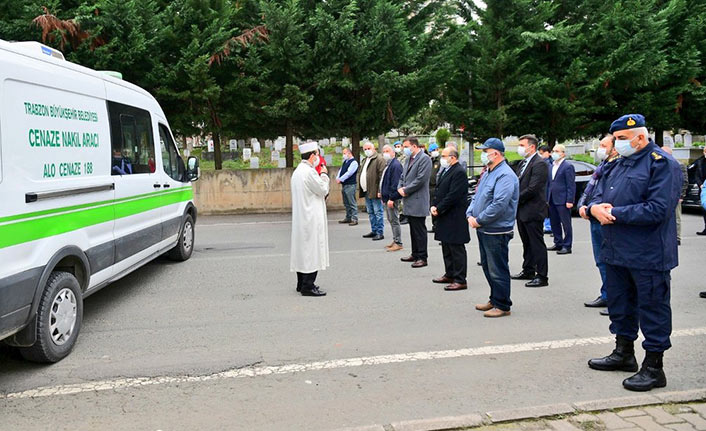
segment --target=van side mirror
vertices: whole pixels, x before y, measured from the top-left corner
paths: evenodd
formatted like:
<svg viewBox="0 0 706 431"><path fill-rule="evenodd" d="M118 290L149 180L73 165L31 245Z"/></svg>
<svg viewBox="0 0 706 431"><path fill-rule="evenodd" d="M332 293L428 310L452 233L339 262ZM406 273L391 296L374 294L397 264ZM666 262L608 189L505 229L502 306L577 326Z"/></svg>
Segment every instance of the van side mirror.
<svg viewBox="0 0 706 431"><path fill-rule="evenodd" d="M189 181L194 181L198 180L200 176L199 159L194 156L190 156L187 160L187 170L186 174Z"/></svg>

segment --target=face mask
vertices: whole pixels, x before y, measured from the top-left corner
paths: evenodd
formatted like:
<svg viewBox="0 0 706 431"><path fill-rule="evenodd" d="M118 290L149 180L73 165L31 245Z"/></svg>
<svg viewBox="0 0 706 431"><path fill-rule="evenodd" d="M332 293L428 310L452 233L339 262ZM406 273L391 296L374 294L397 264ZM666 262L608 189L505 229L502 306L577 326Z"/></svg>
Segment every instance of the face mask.
<svg viewBox="0 0 706 431"><path fill-rule="evenodd" d="M315 167L319 165L320 161L320 159L318 155L316 156L315 156L312 162L311 161L313 167Z"/></svg>
<svg viewBox="0 0 706 431"><path fill-rule="evenodd" d="M615 147L617 151L620 155L624 157L628 157L634 154L638 149L631 147L631 143L635 138L628 140L615 140Z"/></svg>
<svg viewBox="0 0 706 431"><path fill-rule="evenodd" d="M526 157L526 147L518 146L517 152L520 157Z"/></svg>
<svg viewBox="0 0 706 431"><path fill-rule="evenodd" d="M596 151L596 155L599 160L605 160L607 157L607 150L604 148L600 148Z"/></svg>
<svg viewBox="0 0 706 431"><path fill-rule="evenodd" d="M443 168L448 168L450 164L448 158L443 158L441 159L440 160L440 166Z"/></svg>
<svg viewBox="0 0 706 431"><path fill-rule="evenodd" d="M393 157L393 156L386 152L384 152L382 156L385 161L390 161Z"/></svg>
<svg viewBox="0 0 706 431"><path fill-rule="evenodd" d="M412 151L411 148L407 147L405 147L403 151L404 151L405 156L410 157L412 155Z"/></svg>
<svg viewBox="0 0 706 431"><path fill-rule="evenodd" d="M552 152L551 156L554 161L561 159L561 154L557 152Z"/></svg>
<svg viewBox="0 0 706 431"><path fill-rule="evenodd" d="M402 148L400 147L395 147L395 149L394 150L396 154L398 154L402 153Z"/></svg>
<svg viewBox="0 0 706 431"><path fill-rule="evenodd" d="M486 166L490 164L492 162L489 158L488 153L484 152L482 152L481 155L481 163Z"/></svg>
<svg viewBox="0 0 706 431"><path fill-rule="evenodd" d="M431 156L435 158L439 156L439 152L437 151L432 151L431 154Z"/></svg>
<svg viewBox="0 0 706 431"><path fill-rule="evenodd" d="M367 149L369 150L364 150L364 153L366 157L371 157L373 154L373 150Z"/></svg>

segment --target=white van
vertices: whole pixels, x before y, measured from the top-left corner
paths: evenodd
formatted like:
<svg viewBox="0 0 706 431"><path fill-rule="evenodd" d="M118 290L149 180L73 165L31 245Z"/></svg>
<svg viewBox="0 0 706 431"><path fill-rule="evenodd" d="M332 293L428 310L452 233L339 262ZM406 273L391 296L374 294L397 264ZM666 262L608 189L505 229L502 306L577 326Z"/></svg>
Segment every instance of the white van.
<svg viewBox="0 0 706 431"><path fill-rule="evenodd" d="M109 74L92 70L66 61L60 52L35 42L12 43L0 40L0 340L19 348L25 359L41 362L56 362L69 354L76 342L81 325L84 298L165 253L175 260L188 260L193 250L196 213L190 181L198 179L198 159L189 157L187 170L176 146L165 115L156 100L146 91Z"/></svg>

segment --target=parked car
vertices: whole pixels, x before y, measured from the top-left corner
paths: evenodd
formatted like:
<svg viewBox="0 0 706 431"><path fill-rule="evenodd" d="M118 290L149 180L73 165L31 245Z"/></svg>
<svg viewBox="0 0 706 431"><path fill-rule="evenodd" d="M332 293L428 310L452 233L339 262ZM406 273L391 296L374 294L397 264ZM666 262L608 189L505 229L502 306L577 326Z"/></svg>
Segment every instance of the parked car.
<svg viewBox="0 0 706 431"><path fill-rule="evenodd" d="M699 186L696 181L696 166L693 164L688 167L688 176L689 184L687 190L686 195L682 203L682 209L694 209L699 210L703 207L701 207L700 195L701 191Z"/></svg>

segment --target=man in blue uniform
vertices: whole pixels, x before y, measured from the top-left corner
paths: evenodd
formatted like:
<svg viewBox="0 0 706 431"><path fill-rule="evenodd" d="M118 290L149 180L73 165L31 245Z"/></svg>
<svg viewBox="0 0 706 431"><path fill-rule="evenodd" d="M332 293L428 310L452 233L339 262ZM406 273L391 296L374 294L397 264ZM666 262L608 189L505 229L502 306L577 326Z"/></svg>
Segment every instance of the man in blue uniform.
<svg viewBox="0 0 706 431"><path fill-rule="evenodd" d="M638 371L633 345L640 329L646 339L642 345L646 352L645 359L639 372L623 381L624 388L635 391L647 391L653 388L666 386L666 379L663 369L663 352L671 347L670 270L678 265L677 252L675 210L679 196L680 183L678 179L681 174L678 165L649 139L644 117L638 114L628 114L612 122L610 131L616 139L615 148L621 156L609 175L599 183L596 192L588 206L588 213L602 225L603 240L600 255L602 262L606 264L606 287L611 333L616 334L616 348L609 356L589 360L588 364L591 369L610 371Z"/></svg>

